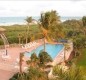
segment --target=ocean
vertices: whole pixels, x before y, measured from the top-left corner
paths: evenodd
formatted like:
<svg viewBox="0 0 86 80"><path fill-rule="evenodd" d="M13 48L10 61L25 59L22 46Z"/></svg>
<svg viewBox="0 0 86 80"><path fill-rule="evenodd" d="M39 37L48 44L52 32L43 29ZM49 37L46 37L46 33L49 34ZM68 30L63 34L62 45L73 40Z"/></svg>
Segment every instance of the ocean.
<svg viewBox="0 0 86 80"><path fill-rule="evenodd" d="M28 17L0 17L0 25L11 25L18 24L23 25L21 24L26 24L26 23L25 19ZM83 17L62 17L60 18L62 22L67 20L76 19L78 20L82 18ZM32 18L38 20L40 17L34 17Z"/></svg>

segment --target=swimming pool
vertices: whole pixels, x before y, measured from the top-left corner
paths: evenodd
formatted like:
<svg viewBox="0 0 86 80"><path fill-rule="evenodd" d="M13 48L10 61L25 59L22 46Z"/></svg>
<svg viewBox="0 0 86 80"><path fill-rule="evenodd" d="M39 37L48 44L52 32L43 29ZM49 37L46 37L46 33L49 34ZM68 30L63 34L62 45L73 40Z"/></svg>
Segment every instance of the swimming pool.
<svg viewBox="0 0 86 80"><path fill-rule="evenodd" d="M48 54L52 57L53 60L63 48L63 45L61 44L46 44L46 49L45 49ZM44 49L44 46L42 45L38 47L30 52L26 52L25 55L25 56L30 57L32 55L30 54L36 53L37 57L39 53L39 52Z"/></svg>

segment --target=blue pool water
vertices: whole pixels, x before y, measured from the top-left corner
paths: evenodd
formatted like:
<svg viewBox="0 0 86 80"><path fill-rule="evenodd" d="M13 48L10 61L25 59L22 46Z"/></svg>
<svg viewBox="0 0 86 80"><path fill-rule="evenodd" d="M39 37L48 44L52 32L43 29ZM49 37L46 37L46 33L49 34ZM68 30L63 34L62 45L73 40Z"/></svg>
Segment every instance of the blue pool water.
<svg viewBox="0 0 86 80"><path fill-rule="evenodd" d="M52 58L53 59L57 56L60 51L62 50L63 46L62 44L46 44L46 51ZM30 58L31 54L36 53L38 57L39 52L44 49L44 46L42 45L36 48L37 49L30 51L32 52L27 52L26 51L25 56L29 56Z"/></svg>

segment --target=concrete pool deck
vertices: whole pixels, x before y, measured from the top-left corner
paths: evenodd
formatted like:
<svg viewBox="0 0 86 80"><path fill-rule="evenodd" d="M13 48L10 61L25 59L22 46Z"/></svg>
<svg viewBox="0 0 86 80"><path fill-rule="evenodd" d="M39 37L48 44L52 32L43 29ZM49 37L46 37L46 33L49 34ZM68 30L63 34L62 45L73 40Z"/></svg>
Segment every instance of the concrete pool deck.
<svg viewBox="0 0 86 80"><path fill-rule="evenodd" d="M1 49L0 52L0 76L1 76L0 80L9 80L10 76L11 78L13 74L19 71L18 67L17 69L18 63L18 61L17 61L19 58L20 53L23 52L27 52L25 51L29 52L36 48L37 47L43 44L43 41L42 40L38 40L37 42L38 44L33 47L25 49L24 49L21 47L11 47L7 48L7 52L9 56L9 58L5 60L2 58L2 56L4 49ZM56 62L60 63L58 62L62 61L62 57L64 56L60 56L64 54L63 50L62 50L59 55L55 58L53 63L54 65L58 63ZM67 56L66 54L66 59L69 57L70 53L72 50L72 46L71 45L73 44L70 44L71 48L70 50L66 52ZM25 66L26 68L26 65L24 61L23 64L23 70L24 68ZM24 57L25 61L28 59L30 59L25 57L25 59ZM57 44L56 42L55 44ZM16 65L16 63L17 63L17 64Z"/></svg>
<svg viewBox="0 0 86 80"><path fill-rule="evenodd" d="M67 43L69 48L70 49L66 50L63 49L65 48L62 49L53 61L52 65L55 65L60 63L64 61L64 51L65 51L65 60L69 60L68 59L70 55L73 50L73 43L71 42L69 43Z"/></svg>

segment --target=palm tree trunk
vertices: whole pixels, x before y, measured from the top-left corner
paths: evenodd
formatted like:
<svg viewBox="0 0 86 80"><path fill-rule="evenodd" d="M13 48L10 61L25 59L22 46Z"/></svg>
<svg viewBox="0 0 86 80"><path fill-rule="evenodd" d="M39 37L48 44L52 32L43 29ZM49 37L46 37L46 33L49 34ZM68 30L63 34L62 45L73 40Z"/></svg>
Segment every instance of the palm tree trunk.
<svg viewBox="0 0 86 80"><path fill-rule="evenodd" d="M45 40L45 36L44 39L44 53L45 51L45 43L46 45Z"/></svg>
<svg viewBox="0 0 86 80"><path fill-rule="evenodd" d="M20 37L19 39L19 46L20 44Z"/></svg>
<svg viewBox="0 0 86 80"><path fill-rule="evenodd" d="M26 35L26 45L27 43L27 33Z"/></svg>
<svg viewBox="0 0 86 80"><path fill-rule="evenodd" d="M64 51L64 63L65 61L65 45L63 41Z"/></svg>
<svg viewBox="0 0 86 80"><path fill-rule="evenodd" d="M27 44L28 32L29 31L29 26L27 27L27 30L26 30L26 35L25 35L25 38L26 38L26 44ZM28 24L29 25L29 24Z"/></svg>
<svg viewBox="0 0 86 80"><path fill-rule="evenodd" d="M64 63L65 61L65 46L64 48Z"/></svg>
<svg viewBox="0 0 86 80"><path fill-rule="evenodd" d="M19 57L20 59L19 63L20 69L20 74L22 74L22 55L21 57L22 53L21 52Z"/></svg>

